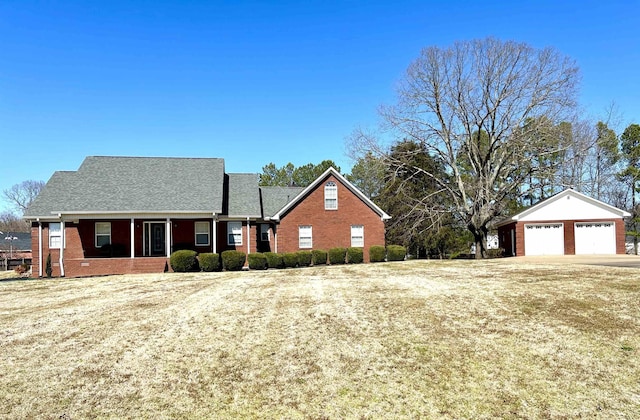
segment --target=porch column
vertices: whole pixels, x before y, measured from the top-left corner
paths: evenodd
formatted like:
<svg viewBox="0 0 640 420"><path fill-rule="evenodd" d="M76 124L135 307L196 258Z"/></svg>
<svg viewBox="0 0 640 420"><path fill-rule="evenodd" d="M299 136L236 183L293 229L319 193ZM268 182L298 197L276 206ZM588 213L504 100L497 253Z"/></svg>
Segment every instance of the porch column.
<svg viewBox="0 0 640 420"><path fill-rule="evenodd" d="M166 254L167 258L170 258L171 252L171 222L170 218L166 218L166 240L165 238L166 245Z"/></svg>
<svg viewBox="0 0 640 420"><path fill-rule="evenodd" d="M247 256L251 253L250 240L251 235L250 226L250 221L248 216L247 218Z"/></svg>
<svg viewBox="0 0 640 420"><path fill-rule="evenodd" d="M212 241L212 251L213 253L217 253L217 228L218 222L217 218L214 213L213 220L213 231L212 236L213 234Z"/></svg>
<svg viewBox="0 0 640 420"><path fill-rule="evenodd" d="M135 255L135 223L134 218L131 218L130 223L130 258L134 259Z"/></svg>
<svg viewBox="0 0 640 420"><path fill-rule="evenodd" d="M43 243L42 232L43 234L42 226L42 222L38 221L38 257L39 273L39 277L43 277L43 272L42 263L43 259L42 257Z"/></svg>
<svg viewBox="0 0 640 420"><path fill-rule="evenodd" d="M64 251L66 239L65 228L65 221L61 219L61 240L59 256L60 275L63 277L65 276L64 267Z"/></svg>
<svg viewBox="0 0 640 420"><path fill-rule="evenodd" d="M274 224L273 227L274 238L275 250L274 252L277 253L278 251L278 242L277 227L275 226L278 226Z"/></svg>

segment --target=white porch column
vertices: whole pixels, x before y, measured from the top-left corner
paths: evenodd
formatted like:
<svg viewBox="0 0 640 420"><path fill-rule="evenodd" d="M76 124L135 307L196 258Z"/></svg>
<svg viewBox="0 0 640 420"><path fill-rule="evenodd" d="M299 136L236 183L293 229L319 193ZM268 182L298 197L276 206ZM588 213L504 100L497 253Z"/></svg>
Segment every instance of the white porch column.
<svg viewBox="0 0 640 420"><path fill-rule="evenodd" d="M131 218L130 223L130 258L134 259L135 255L135 225L134 218Z"/></svg>
<svg viewBox="0 0 640 420"><path fill-rule="evenodd" d="M277 253L278 251L278 242L277 227L275 226L278 226L274 224L273 227L274 237L275 251L273 252Z"/></svg>
<svg viewBox="0 0 640 420"><path fill-rule="evenodd" d="M217 253L217 230L218 222L217 218L214 213L213 218L213 231L212 236L213 234L212 241L212 251L213 253Z"/></svg>
<svg viewBox="0 0 640 420"><path fill-rule="evenodd" d="M166 254L167 258L169 258L171 254L171 222L170 218L166 218L166 240L165 238L166 245Z"/></svg>
<svg viewBox="0 0 640 420"><path fill-rule="evenodd" d="M64 265L64 251L66 239L65 228L65 221L61 219L61 240L59 256L60 275L63 277L65 276Z"/></svg>
<svg viewBox="0 0 640 420"><path fill-rule="evenodd" d="M38 247L39 277L43 277L43 269L42 264L43 260L42 256L43 246L43 240L42 235L43 231L42 228L42 224L43 223L38 220Z"/></svg>
<svg viewBox="0 0 640 420"><path fill-rule="evenodd" d="M247 256L249 255L251 251L250 244L250 238L251 234L250 229L250 220L248 216L247 218Z"/></svg>

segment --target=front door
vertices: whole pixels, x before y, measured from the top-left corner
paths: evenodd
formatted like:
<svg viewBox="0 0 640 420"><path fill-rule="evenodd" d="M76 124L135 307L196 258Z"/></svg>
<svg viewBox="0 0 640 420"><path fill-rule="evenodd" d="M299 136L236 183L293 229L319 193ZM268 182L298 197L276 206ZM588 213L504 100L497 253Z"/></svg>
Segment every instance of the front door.
<svg viewBox="0 0 640 420"><path fill-rule="evenodd" d="M166 256L166 237L165 232L166 226L164 222L145 222L144 231L144 256Z"/></svg>

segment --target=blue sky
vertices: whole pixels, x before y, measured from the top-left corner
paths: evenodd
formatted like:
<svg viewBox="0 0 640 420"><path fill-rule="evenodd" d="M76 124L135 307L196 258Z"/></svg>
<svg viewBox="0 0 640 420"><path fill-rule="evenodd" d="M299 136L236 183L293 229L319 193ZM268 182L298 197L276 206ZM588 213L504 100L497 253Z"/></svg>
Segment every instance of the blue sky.
<svg viewBox="0 0 640 420"><path fill-rule="evenodd" d="M613 101L621 115L620 129L633 122L640 123L640 33L637 22L640 11L640 1L374 1L74 1L0 1L0 147L3 163L0 170L0 191L26 179L47 180L55 170L76 170L86 155L223 157L229 172L259 172L268 163L300 165L332 158L347 173L352 165L345 153L345 138L357 127L376 126L378 105L394 102L394 86L423 47L435 45L446 47L455 41L489 37L525 42L535 47L552 46L576 60L582 76L580 101L586 117L599 118ZM7 205L0 200L0 212Z"/></svg>

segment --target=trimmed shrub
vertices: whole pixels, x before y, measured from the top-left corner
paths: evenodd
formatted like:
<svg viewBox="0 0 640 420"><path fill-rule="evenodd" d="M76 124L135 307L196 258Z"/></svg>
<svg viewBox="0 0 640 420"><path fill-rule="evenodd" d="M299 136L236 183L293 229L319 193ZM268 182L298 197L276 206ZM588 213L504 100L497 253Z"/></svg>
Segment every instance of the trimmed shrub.
<svg viewBox="0 0 640 420"><path fill-rule="evenodd" d="M323 250L313 250L312 253L312 262L314 266L317 265L323 265L327 263L327 252Z"/></svg>
<svg viewBox="0 0 640 420"><path fill-rule="evenodd" d="M279 269L284 267L284 265L282 255L272 252L267 252L263 254L266 258L268 268L274 268Z"/></svg>
<svg viewBox="0 0 640 420"><path fill-rule="evenodd" d="M350 264L356 264L363 263L364 258L363 255L363 248L355 247L351 247L347 248L347 262Z"/></svg>
<svg viewBox="0 0 640 420"><path fill-rule="evenodd" d="M406 254L406 249L404 246L396 245L389 245L387 248L387 257L388 261L404 261Z"/></svg>
<svg viewBox="0 0 640 420"><path fill-rule="evenodd" d="M51 278L52 276L52 267L51 256L50 252L47 256L46 261L46 266L45 271L48 278Z"/></svg>
<svg viewBox="0 0 640 420"><path fill-rule="evenodd" d="M298 257L297 253L283 253L282 255L283 261L285 268L293 268L297 267L298 263Z"/></svg>
<svg viewBox="0 0 640 420"><path fill-rule="evenodd" d="M250 269L257 270L264 270L268 268L267 257L262 253L250 253L247 258L248 258L248 265Z"/></svg>
<svg viewBox="0 0 640 420"><path fill-rule="evenodd" d="M298 261L298 265L301 267L307 267L311 265L312 259L312 252L310 251L298 251L297 253Z"/></svg>
<svg viewBox="0 0 640 420"><path fill-rule="evenodd" d="M235 250L227 250L222 252L221 256L223 269L227 271L239 271L243 268L246 258L246 254L243 252Z"/></svg>
<svg viewBox="0 0 640 420"><path fill-rule="evenodd" d="M370 262L381 262L385 261L385 246L375 245L370 247L369 252L369 256Z"/></svg>
<svg viewBox="0 0 640 420"><path fill-rule="evenodd" d="M221 268L220 254L216 253L201 253L198 258L202 271L209 272L219 271Z"/></svg>
<svg viewBox="0 0 640 420"><path fill-rule="evenodd" d="M328 253L329 259L330 264L334 265L337 264L345 264L346 260L346 252L347 252L346 248L342 248L339 247L330 249Z"/></svg>
<svg viewBox="0 0 640 420"><path fill-rule="evenodd" d="M179 250L172 253L170 257L170 263L171 267L174 272L189 272L198 271L199 269L197 256L197 252L190 250Z"/></svg>

